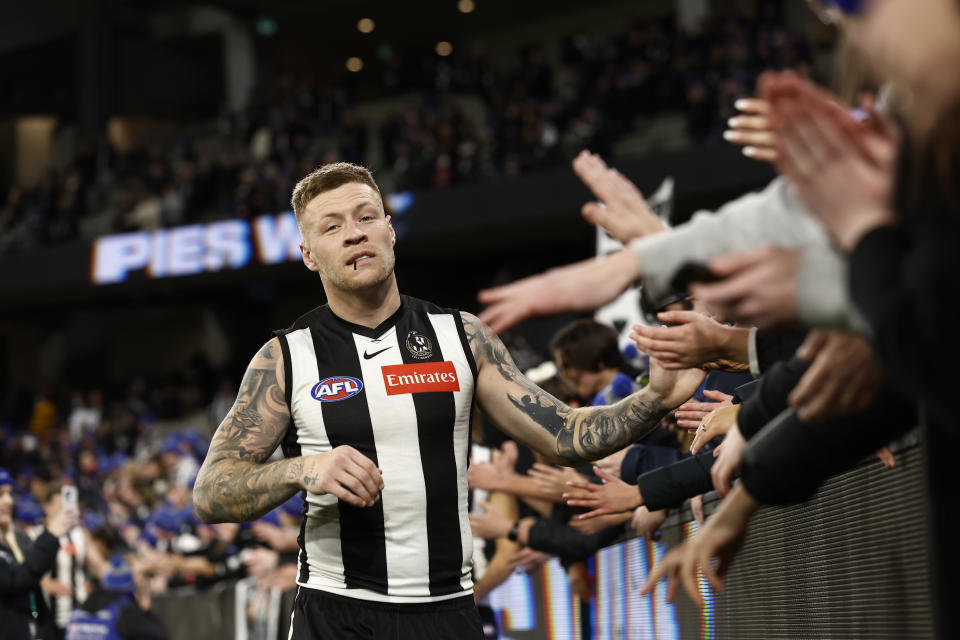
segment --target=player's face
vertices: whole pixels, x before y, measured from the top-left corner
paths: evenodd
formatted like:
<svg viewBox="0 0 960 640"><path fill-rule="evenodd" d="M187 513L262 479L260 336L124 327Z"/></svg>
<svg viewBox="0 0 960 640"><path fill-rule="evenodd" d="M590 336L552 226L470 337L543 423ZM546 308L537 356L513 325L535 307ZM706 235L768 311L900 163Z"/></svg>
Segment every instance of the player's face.
<svg viewBox="0 0 960 640"><path fill-rule="evenodd" d="M379 194L368 185L361 183L350 183L320 194L307 204L301 220L303 241L301 247L304 263L310 270L318 272L325 287L333 287L342 291L360 291L381 285L392 276L395 260L393 249L395 235L389 216L385 215Z"/></svg>
<svg viewBox="0 0 960 640"><path fill-rule="evenodd" d="M2 485L0 488L0 527L5 529L10 526L13 516L14 503L12 489L12 485Z"/></svg>

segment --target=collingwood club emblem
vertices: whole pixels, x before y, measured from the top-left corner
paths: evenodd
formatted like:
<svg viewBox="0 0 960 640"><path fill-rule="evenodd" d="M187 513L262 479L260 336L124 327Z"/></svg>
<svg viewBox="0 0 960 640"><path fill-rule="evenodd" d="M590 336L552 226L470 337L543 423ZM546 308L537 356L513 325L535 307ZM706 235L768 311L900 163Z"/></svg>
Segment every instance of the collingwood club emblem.
<svg viewBox="0 0 960 640"><path fill-rule="evenodd" d="M424 335L416 331L410 331L407 335L405 342L406 347L413 358L420 360L429 359L433 354L431 341Z"/></svg>

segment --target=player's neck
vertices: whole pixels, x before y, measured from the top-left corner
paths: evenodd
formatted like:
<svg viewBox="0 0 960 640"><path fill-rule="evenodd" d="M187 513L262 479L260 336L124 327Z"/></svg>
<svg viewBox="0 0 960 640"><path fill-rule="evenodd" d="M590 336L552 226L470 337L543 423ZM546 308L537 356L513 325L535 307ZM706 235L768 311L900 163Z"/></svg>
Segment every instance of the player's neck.
<svg viewBox="0 0 960 640"><path fill-rule="evenodd" d="M391 274L389 278L380 285L367 290L359 291L343 291L332 289L326 291L329 307L336 316L351 323L371 328L375 328L395 313L400 306L401 301L395 274Z"/></svg>

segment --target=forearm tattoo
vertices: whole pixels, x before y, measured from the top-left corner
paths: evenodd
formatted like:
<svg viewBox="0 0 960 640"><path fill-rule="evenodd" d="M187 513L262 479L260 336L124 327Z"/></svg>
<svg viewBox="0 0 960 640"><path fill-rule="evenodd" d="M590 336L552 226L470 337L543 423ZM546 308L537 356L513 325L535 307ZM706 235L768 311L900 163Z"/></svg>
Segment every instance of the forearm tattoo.
<svg viewBox="0 0 960 640"><path fill-rule="evenodd" d="M662 405L661 397L646 388L613 405L573 409L537 386L519 371L501 340L490 332L478 319L468 314L463 314L465 332L479 366L495 366L502 377L508 381L506 396L509 402L552 436L555 442L556 452L567 464L577 465L604 457L627 446L654 428L670 410Z"/></svg>
<svg viewBox="0 0 960 640"><path fill-rule="evenodd" d="M284 397L282 359L277 341L272 339L254 357L242 380L236 401L214 435L206 458L198 475L194 490L194 502L197 513L205 522L238 522L256 519L290 498L297 490L296 484L303 470L303 458L296 458L264 464L285 434L290 422L289 411Z"/></svg>

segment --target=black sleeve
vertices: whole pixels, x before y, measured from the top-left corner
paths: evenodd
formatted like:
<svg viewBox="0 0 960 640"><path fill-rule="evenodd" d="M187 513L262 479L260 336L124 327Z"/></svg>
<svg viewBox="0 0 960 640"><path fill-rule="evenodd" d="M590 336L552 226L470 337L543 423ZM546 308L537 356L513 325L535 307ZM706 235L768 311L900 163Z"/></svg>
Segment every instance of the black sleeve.
<svg viewBox="0 0 960 640"><path fill-rule="evenodd" d="M775 363L792 358L805 338L808 330L790 330L774 329L772 330L758 330L756 336L756 352L761 375L765 375Z"/></svg>
<svg viewBox="0 0 960 640"><path fill-rule="evenodd" d="M144 611L134 602L124 608L118 619L117 630L125 640L169 640L169 635L160 618L150 611Z"/></svg>
<svg viewBox="0 0 960 640"><path fill-rule="evenodd" d="M748 492L762 504L782 504L802 501L810 497L826 478L857 462L915 426L917 421L916 405L885 384L872 405L863 413L807 423L799 422L793 410L785 410L750 440L741 467L741 479Z"/></svg>
<svg viewBox="0 0 960 640"><path fill-rule="evenodd" d="M19 595L36 586L42 576L53 568L59 546L59 540L45 530L34 542L32 547L25 552L23 564L6 564L0 565L0 595Z"/></svg>
<svg viewBox="0 0 960 640"><path fill-rule="evenodd" d="M755 380L741 385L734 390L733 398L732 400L733 404L742 404L748 400L758 389L760 381L759 380Z"/></svg>
<svg viewBox="0 0 960 640"><path fill-rule="evenodd" d="M923 211L911 211L903 226L876 228L863 237L852 254L850 266L851 296L870 326L876 351L885 368L900 386L914 396L925 400L929 411L940 412L939 420L956 423L951 401L955 393L957 376L944 373L960 359L960 341L953 338L956 331L955 297L957 275L960 271L960 218L952 211L939 216Z"/></svg>
<svg viewBox="0 0 960 640"><path fill-rule="evenodd" d="M674 447L666 447L651 445L644 443L636 443L628 449L621 463L620 475L623 480L629 484L636 484L637 477L650 470L670 465L683 458L684 454Z"/></svg>
<svg viewBox="0 0 960 640"><path fill-rule="evenodd" d="M745 439L749 440L769 422L787 407L787 397L811 364L793 356L788 360L777 363L770 368L769 372L760 379L756 390L742 405L737 420L738 428Z"/></svg>
<svg viewBox="0 0 960 640"><path fill-rule="evenodd" d="M565 560L576 561L586 559L601 548L610 544L625 532L623 526L608 527L592 535L585 535L567 525L544 521L538 521L529 530L527 544L530 548L559 556Z"/></svg>
<svg viewBox="0 0 960 640"><path fill-rule="evenodd" d="M710 471L714 462L713 450L711 449L697 455L679 461L671 465L650 471L637 478L637 485L645 506L650 511L679 506L685 500L713 489Z"/></svg>

